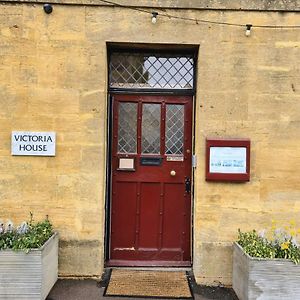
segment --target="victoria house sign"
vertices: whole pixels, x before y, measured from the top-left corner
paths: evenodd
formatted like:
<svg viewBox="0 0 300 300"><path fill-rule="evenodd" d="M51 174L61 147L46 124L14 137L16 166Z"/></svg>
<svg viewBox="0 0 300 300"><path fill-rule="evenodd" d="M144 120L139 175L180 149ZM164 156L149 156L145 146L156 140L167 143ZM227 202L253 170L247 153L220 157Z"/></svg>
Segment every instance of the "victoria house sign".
<svg viewBox="0 0 300 300"><path fill-rule="evenodd" d="M55 132L33 132L17 131L13 131L11 138L11 154L14 155L40 156L55 156L55 149L56 139Z"/></svg>

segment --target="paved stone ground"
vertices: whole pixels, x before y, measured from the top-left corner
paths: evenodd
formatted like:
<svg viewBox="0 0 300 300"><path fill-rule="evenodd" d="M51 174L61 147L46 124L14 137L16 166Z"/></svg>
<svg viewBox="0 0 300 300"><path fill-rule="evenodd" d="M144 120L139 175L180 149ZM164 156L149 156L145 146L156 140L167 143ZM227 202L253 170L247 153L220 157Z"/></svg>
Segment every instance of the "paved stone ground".
<svg viewBox="0 0 300 300"><path fill-rule="evenodd" d="M105 300L114 299L126 300L141 299L139 300L145 299L150 300L145 298L109 297L103 297L104 287L102 287L100 283L94 280L89 279L87 280L74 280L68 279L66 280L58 280L46 300L99 300L101 299ZM193 288L195 300L207 300L211 299L220 300L238 300L235 295L232 289L225 288L219 287L209 287L194 285Z"/></svg>

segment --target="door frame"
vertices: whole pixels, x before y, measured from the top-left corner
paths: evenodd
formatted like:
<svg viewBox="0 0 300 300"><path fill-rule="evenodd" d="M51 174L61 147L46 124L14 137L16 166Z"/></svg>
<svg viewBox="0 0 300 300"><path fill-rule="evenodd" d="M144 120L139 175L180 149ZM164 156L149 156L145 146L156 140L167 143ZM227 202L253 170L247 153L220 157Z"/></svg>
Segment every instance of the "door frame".
<svg viewBox="0 0 300 300"><path fill-rule="evenodd" d="M200 44L187 44L183 45L175 44L153 44L137 43L133 44L129 43L122 43L108 42L106 46L107 54L107 82L106 117L106 160L105 191L105 195L104 246L104 267L106 267L109 259L110 251L110 234L111 214L112 182L111 178L112 170L111 162L112 156L112 148L113 140L112 136L113 108L112 97L117 94L128 95L146 95L151 96L155 95L162 96L191 96L192 100L192 162L195 154L195 129L196 109L197 77L197 65L199 48ZM110 88L108 79L110 70L109 66L110 54L115 51L120 52L143 52L166 53L168 54L173 53L185 55L192 54L194 58L194 68L193 72L194 76L193 81L193 90L167 89L152 89L130 88L123 89L119 88ZM194 181L195 167L192 165L191 176L191 202L190 235L191 267L193 266L194 252L193 253L194 245Z"/></svg>
<svg viewBox="0 0 300 300"><path fill-rule="evenodd" d="M169 93L153 92L141 93L129 91L121 91L117 92L109 92L107 98L107 129L106 170L106 181L105 204L105 222L104 245L104 267L109 267L108 260L109 262L110 251L111 211L112 189L112 180L111 176L112 172L112 166L111 161L112 157L113 137L113 95L132 95L159 96L165 96L170 95L175 96L183 96L183 93L177 93L175 92ZM190 239L190 246L191 268L193 265L193 249L194 241L193 237L194 229L194 168L192 165L191 174L191 204ZM191 97L192 105L192 128L191 132L192 136L192 158L195 152L195 114L196 100L194 95L188 94L184 94ZM161 265L161 267L171 267L166 265ZM132 263L130 266L134 266ZM151 265L149 262L149 266Z"/></svg>

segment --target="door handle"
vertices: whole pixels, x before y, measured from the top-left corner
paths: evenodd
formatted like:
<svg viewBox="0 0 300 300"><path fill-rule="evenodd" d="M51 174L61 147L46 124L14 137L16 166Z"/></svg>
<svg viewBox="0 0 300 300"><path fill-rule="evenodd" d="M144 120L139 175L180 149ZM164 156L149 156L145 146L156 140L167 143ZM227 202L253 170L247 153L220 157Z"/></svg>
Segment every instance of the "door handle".
<svg viewBox="0 0 300 300"><path fill-rule="evenodd" d="M189 177L185 177L185 192L189 194L191 190L191 181Z"/></svg>

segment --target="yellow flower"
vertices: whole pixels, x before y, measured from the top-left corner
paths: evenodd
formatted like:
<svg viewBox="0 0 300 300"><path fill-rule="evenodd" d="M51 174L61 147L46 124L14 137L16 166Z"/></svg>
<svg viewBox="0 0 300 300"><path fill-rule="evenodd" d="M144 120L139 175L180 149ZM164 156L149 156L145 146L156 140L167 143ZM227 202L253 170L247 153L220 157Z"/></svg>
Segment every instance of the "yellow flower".
<svg viewBox="0 0 300 300"><path fill-rule="evenodd" d="M281 250L285 250L289 248L289 246L290 242L288 241L287 241L281 244Z"/></svg>
<svg viewBox="0 0 300 300"><path fill-rule="evenodd" d="M295 220L290 220L290 225L295 226L296 224Z"/></svg>
<svg viewBox="0 0 300 300"><path fill-rule="evenodd" d="M290 234L292 237L296 235L296 230L295 229L291 229L290 232Z"/></svg>
<svg viewBox="0 0 300 300"><path fill-rule="evenodd" d="M300 234L300 227L297 231L298 234Z"/></svg>

